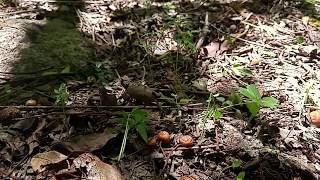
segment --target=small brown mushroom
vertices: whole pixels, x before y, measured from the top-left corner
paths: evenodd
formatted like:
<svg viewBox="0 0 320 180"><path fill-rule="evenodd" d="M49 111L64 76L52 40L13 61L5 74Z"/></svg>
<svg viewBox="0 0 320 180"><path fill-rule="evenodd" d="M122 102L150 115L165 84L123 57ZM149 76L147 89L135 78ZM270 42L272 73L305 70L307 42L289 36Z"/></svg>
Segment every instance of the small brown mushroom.
<svg viewBox="0 0 320 180"><path fill-rule="evenodd" d="M37 105L37 101L33 99L30 99L26 101L25 105L28 106L36 106Z"/></svg>
<svg viewBox="0 0 320 180"><path fill-rule="evenodd" d="M317 110L315 111L310 112L309 116L310 114L310 122L315 125L318 126L320 126L320 111Z"/></svg>
<svg viewBox="0 0 320 180"><path fill-rule="evenodd" d="M171 141L170 134L166 131L160 131L158 134L158 139L164 144L169 144Z"/></svg>
<svg viewBox="0 0 320 180"><path fill-rule="evenodd" d="M191 136L187 135L184 135L180 137L179 140L180 145L182 145L184 147L189 147L193 146L193 138Z"/></svg>
<svg viewBox="0 0 320 180"><path fill-rule="evenodd" d="M155 147L158 139L158 136L154 136L154 137L149 138L148 142L148 146L153 147Z"/></svg>

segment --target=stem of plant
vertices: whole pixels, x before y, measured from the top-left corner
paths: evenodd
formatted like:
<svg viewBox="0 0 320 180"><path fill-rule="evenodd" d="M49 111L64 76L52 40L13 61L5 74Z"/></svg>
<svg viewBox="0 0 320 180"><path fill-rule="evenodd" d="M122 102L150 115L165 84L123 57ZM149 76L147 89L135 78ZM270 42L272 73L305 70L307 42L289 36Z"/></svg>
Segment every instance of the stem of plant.
<svg viewBox="0 0 320 180"><path fill-rule="evenodd" d="M120 161L123 155L125 149L127 137L128 137L128 133L130 128L129 127L129 121L131 114L131 112L128 116L126 124L126 127L122 143L118 158L118 161Z"/></svg>

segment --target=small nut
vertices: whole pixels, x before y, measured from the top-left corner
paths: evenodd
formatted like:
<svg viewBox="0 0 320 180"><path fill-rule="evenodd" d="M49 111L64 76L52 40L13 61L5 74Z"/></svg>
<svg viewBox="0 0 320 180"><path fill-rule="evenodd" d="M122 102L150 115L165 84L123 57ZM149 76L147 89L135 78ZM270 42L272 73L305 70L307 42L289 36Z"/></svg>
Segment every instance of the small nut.
<svg viewBox="0 0 320 180"><path fill-rule="evenodd" d="M193 138L191 136L187 135L184 135L180 137L179 140L180 145L182 145L184 147L189 147L193 146Z"/></svg>
<svg viewBox="0 0 320 180"><path fill-rule="evenodd" d="M28 106L36 106L37 105L37 101L33 99L30 99L26 101L25 105Z"/></svg>
<svg viewBox="0 0 320 180"><path fill-rule="evenodd" d="M158 138L161 142L165 144L169 144L171 141L170 134L168 132L164 131L160 131L158 134Z"/></svg>
<svg viewBox="0 0 320 180"><path fill-rule="evenodd" d="M309 116L310 114L310 122L315 125L318 126L320 126L320 111L317 110L315 111L310 112Z"/></svg>

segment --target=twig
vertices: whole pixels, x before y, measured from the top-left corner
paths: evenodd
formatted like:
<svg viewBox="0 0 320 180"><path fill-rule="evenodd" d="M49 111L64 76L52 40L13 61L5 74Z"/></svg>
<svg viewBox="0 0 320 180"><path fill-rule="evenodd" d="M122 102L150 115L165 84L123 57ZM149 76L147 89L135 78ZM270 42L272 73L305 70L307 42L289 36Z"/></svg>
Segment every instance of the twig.
<svg viewBox="0 0 320 180"><path fill-rule="evenodd" d="M5 13L0 14L0 18L2 15L2 17L7 16L19 14L23 13L34 12L39 10L23 10L21 11L17 11L13 12Z"/></svg>
<svg viewBox="0 0 320 180"><path fill-rule="evenodd" d="M189 148L185 147L181 147L175 148L176 147L170 148L162 148L163 151L168 151L179 150L183 150L198 149L213 148L217 148L217 145L214 145L210 144L212 145L198 146L194 146ZM219 144L219 147L223 147L223 145L221 144Z"/></svg>

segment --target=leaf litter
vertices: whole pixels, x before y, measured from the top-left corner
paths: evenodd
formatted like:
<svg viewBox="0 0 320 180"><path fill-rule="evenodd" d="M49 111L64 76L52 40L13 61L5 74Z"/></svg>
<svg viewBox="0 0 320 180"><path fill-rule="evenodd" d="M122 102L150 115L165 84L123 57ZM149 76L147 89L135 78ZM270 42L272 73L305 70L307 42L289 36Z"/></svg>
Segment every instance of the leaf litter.
<svg viewBox="0 0 320 180"><path fill-rule="evenodd" d="M273 3L271 10L265 2L252 1L243 2L233 1L216 3L185 1L159 2L130 1L83 1L83 8L76 7L75 13L79 21L78 29L95 44L94 53L99 62L86 62L86 66L94 69L83 73L85 78L62 76L73 72L73 66L85 67L74 63L75 56L58 56L66 51L54 51L55 59L63 60L68 59L62 67L43 71L39 79L32 77L19 81L8 74L0 72L5 82L1 90L3 108L0 112L2 155L1 163L7 173L0 173L5 177L71 178L106 179L153 179L159 177L166 179L295 179L319 179L318 128L309 123L309 112L319 108L318 67L320 34L316 19L306 9L299 9L298 2ZM60 6L53 2L36 2L20 1L18 7L29 9L28 13L18 13L9 18L4 14L14 12L10 6L1 6L6 25L12 25L17 18L36 21L43 16L49 21L60 16L53 13L71 11L73 3ZM152 150L145 143L147 137L156 136L162 130L170 132L171 144L158 143ZM122 157L118 158L128 114L148 124L131 123ZM192 148L180 147L178 140L182 135L190 135L194 140ZM1 38L1 51L19 53L21 47L11 47L7 41ZM41 85L45 82L55 84L66 83L67 93ZM44 95L49 102L25 107L26 101L41 99ZM149 117L131 111L137 105L148 110ZM23 26L18 25L19 32L5 28L6 35L23 35ZM84 49L79 59L88 59L87 49L81 45ZM37 5L46 12L30 12ZM59 107L53 105L58 96L62 102ZM132 81L126 86L124 82L126 76ZM1 56L0 63L7 63L6 57ZM233 93L239 93L244 99L235 96L229 97ZM10 53L11 62L19 60ZM43 169L46 174L35 172ZM80 168L85 168L86 172L82 174ZM42 27L35 27L39 33ZM115 164L121 172L115 169ZM73 53L76 48L68 52ZM267 109L259 107L272 107ZM12 166L7 166L8 161Z"/></svg>

